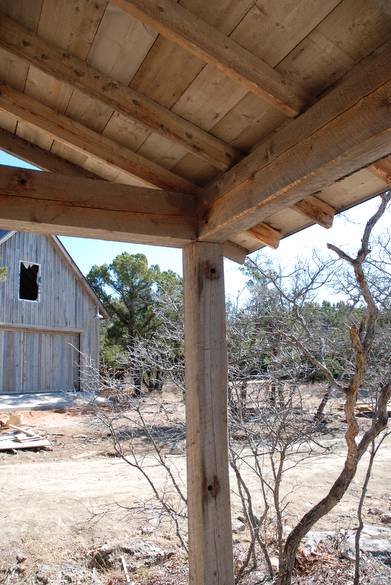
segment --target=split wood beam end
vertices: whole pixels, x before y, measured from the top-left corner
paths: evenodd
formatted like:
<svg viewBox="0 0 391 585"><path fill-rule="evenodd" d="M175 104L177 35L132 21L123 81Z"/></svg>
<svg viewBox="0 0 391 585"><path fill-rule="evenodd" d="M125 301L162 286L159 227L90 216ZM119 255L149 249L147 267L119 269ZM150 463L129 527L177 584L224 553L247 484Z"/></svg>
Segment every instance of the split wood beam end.
<svg viewBox="0 0 391 585"><path fill-rule="evenodd" d="M384 181L389 185L391 185L391 160L387 159L383 159L369 166L368 169L369 170Z"/></svg>
<svg viewBox="0 0 391 585"><path fill-rule="evenodd" d="M263 244L274 249L277 249L279 245L281 237L281 232L264 223L261 223L248 230L249 233Z"/></svg>
<svg viewBox="0 0 391 585"><path fill-rule="evenodd" d="M335 213L335 209L327 203L314 196L309 196L293 205L292 209L301 213L314 222L327 229L331 228L332 226Z"/></svg>

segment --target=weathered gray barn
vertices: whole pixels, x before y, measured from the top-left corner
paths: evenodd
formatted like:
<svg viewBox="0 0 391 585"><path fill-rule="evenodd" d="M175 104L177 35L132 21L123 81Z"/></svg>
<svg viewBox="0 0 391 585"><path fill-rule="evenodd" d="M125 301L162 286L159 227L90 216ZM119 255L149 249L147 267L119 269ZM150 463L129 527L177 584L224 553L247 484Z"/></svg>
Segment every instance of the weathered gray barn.
<svg viewBox="0 0 391 585"><path fill-rule="evenodd" d="M0 283L0 393L57 391L82 389L86 387L88 375L82 366L87 355L96 364L99 359L99 321L105 312L86 280L56 236L17 232L0 231L0 266L6 267L8 271L6 279Z"/></svg>

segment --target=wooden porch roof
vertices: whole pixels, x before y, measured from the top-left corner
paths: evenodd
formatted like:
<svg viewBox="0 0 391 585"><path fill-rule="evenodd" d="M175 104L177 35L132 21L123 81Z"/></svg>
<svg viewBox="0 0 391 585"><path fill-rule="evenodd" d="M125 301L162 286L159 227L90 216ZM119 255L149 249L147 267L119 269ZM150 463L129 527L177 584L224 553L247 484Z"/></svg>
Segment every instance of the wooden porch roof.
<svg viewBox="0 0 391 585"><path fill-rule="evenodd" d="M387 0L203 0L15 0L0 0L0 147L49 171L52 175L0 170L0 222L3 227L180 246L195 239L226 243L226 255L238 259L264 245L277 246L280 238L316 223L329 227L334 214L384 191L391 182L391 9Z"/></svg>

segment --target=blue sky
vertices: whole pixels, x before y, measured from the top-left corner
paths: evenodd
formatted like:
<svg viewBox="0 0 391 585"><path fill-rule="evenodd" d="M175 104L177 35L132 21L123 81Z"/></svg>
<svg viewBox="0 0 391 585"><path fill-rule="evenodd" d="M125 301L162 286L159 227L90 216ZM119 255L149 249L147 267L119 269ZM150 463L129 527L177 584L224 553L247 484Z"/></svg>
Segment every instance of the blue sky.
<svg viewBox="0 0 391 585"><path fill-rule="evenodd" d="M314 247L322 256L327 254L326 244L330 242L338 245L347 251L354 251L358 246L363 227L376 208L378 203L376 199L360 205L347 212L336 217L332 228L327 230L318 226L314 226L282 241L277 251L264 250L260 253L266 254L288 269L294 264L297 258L310 258ZM162 270L170 269L182 274L182 257L181 250L156 246L151 246L69 237L60 237L63 243L83 273L87 274L92 265L97 264L110 263L113 258L124 251L131 253L144 253L151 264L159 264ZM238 265L226 259L225 263L226 287L227 295L232 298L239 295L245 284L245 279ZM35 168L23 161L0 151L0 164L29 168ZM378 227L378 233L390 225L391 211L389 210Z"/></svg>

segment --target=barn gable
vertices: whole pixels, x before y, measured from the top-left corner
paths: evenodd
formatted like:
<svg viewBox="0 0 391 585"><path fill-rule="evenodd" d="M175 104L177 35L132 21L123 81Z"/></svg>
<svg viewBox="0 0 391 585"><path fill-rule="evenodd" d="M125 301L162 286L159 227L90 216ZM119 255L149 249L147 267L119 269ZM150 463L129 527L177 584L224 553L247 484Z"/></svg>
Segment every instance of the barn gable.
<svg viewBox="0 0 391 585"><path fill-rule="evenodd" d="M7 277L0 285L0 393L79 389L83 384L83 374L79 367L84 359L91 359L97 364L99 356L99 319L108 316L84 277L59 240L53 236L20 232L8 232L0 231L0 265L8 268ZM30 285L33 279L36 289L23 289L24 284Z"/></svg>

